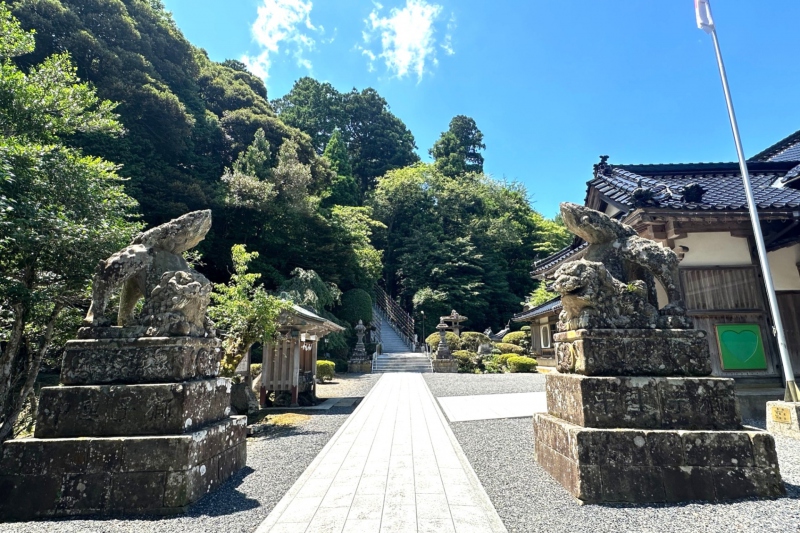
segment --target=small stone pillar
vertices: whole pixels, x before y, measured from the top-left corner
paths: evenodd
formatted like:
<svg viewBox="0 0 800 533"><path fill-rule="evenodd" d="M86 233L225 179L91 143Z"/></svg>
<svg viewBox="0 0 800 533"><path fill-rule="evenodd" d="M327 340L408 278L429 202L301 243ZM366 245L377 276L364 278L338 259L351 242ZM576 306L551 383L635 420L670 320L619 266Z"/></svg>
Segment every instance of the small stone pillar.
<svg viewBox="0 0 800 533"><path fill-rule="evenodd" d="M777 401L767 402L767 428L768 432L800 440L800 403L795 402Z"/></svg>

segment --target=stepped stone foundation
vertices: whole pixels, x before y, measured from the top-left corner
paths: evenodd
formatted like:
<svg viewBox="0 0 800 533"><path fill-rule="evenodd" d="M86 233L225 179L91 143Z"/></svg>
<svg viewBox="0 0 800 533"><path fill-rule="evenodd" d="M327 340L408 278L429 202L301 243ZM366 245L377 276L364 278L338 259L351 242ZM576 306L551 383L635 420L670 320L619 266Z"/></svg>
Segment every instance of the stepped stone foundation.
<svg viewBox="0 0 800 533"><path fill-rule="evenodd" d="M348 373L372 373L372 364L371 360L352 360L348 362Z"/></svg>
<svg viewBox="0 0 800 533"><path fill-rule="evenodd" d="M772 433L797 439L800 439L800 403L780 401L767 402L767 430Z"/></svg>
<svg viewBox="0 0 800 533"><path fill-rule="evenodd" d="M180 513L246 465L246 417L230 417L231 380L218 377L222 352L212 324L205 316L212 284L189 266L180 254L196 245L211 227L211 211L197 211L137 235L128 247L99 263L95 273L91 306L77 339L66 343L60 386L42 388L34 437L4 442L0 456L0 521L41 519L80 515L159 514ZM122 289L116 327L107 312L109 297L114 289ZM143 313L134 317L135 304L144 295Z"/></svg>
<svg viewBox="0 0 800 533"><path fill-rule="evenodd" d="M455 359L432 359L432 366L434 373L458 373L458 361Z"/></svg>
<svg viewBox="0 0 800 533"><path fill-rule="evenodd" d="M560 333L554 335L558 373L546 375L547 414L534 414L533 422L536 461L577 499L589 503L641 503L726 500L750 497L775 498L785 494L772 434L743 426L732 379L708 377L711 373L709 350L705 332L690 329L678 288L677 257L672 251L637 236L634 230L596 211L572 204L562 204L562 215L568 228L589 243L584 259L563 264L556 273L553 286L561 295L563 309L559 318ZM655 305L654 277L667 289L670 303L659 311ZM786 427L797 426L797 409L793 409Z"/></svg>

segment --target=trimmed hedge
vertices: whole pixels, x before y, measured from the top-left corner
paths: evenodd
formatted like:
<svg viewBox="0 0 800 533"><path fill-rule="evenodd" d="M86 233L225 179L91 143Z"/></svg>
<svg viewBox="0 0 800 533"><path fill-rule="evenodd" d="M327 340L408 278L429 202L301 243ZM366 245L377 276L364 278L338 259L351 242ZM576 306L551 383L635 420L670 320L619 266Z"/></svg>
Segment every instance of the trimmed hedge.
<svg viewBox="0 0 800 533"><path fill-rule="evenodd" d="M467 350L457 350L451 353L458 362L458 368L459 372L473 372L477 367L476 363L477 353L471 352Z"/></svg>
<svg viewBox="0 0 800 533"><path fill-rule="evenodd" d="M512 332L505 335L502 340L503 343L513 344L519 346L523 346L523 342L526 342L528 339L528 333L521 331L515 331L517 332Z"/></svg>
<svg viewBox="0 0 800 533"><path fill-rule="evenodd" d="M451 352L461 349L461 342L459 337L453 332L447 331L446 334L446 339L449 348ZM439 333L435 332L426 338L426 342L432 350L430 351L435 351L437 348L439 343L440 337Z"/></svg>
<svg viewBox="0 0 800 533"><path fill-rule="evenodd" d="M529 357L519 356L509 357L507 361L509 372L514 373L535 372L539 362L535 359Z"/></svg>
<svg viewBox="0 0 800 533"><path fill-rule="evenodd" d="M366 325L372 321L372 299L367 291L360 289L352 289L345 292L341 298L341 304L337 314L338 318L347 322L354 326L361 320Z"/></svg>
<svg viewBox="0 0 800 533"><path fill-rule="evenodd" d="M498 343L494 343L494 347L498 349L503 353L514 353L518 355L522 355L525 353L525 349L523 347L508 343L500 342Z"/></svg>
<svg viewBox="0 0 800 533"><path fill-rule="evenodd" d="M320 382L325 381L330 381L334 378L336 365L334 361L328 360L318 360L317 365L316 374L317 378Z"/></svg>
<svg viewBox="0 0 800 533"><path fill-rule="evenodd" d="M483 344L490 344L491 342L490 338L486 335L482 333L469 331L461 333L460 340L462 349L477 352L480 345Z"/></svg>
<svg viewBox="0 0 800 533"><path fill-rule="evenodd" d="M507 367L508 366L507 362L509 358L514 357L518 357L518 354L512 353L505 353L503 354L495 355L493 358L494 362L503 367Z"/></svg>

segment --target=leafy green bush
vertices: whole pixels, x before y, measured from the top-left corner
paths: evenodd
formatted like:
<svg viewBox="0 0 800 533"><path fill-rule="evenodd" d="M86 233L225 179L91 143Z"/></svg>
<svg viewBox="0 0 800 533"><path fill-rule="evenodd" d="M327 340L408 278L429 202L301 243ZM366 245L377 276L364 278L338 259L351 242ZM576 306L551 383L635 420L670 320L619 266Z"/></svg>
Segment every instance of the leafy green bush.
<svg viewBox="0 0 800 533"><path fill-rule="evenodd" d="M503 338L501 342L512 344L519 346L524 346L523 343L527 342L528 337L527 333L522 331L517 331L506 334Z"/></svg>
<svg viewBox="0 0 800 533"><path fill-rule="evenodd" d="M509 357L507 361L507 365L510 373L535 372L538 364L537 360L529 357L519 356Z"/></svg>
<svg viewBox="0 0 800 533"><path fill-rule="evenodd" d="M367 291L360 289L353 289L344 293L341 298L341 304L337 312L338 317L354 326L361 320L366 324L372 322L372 299Z"/></svg>
<svg viewBox="0 0 800 533"><path fill-rule="evenodd" d="M262 365L261 363L257 363L255 364L251 364L250 367L250 373L251 379L255 380L262 371Z"/></svg>
<svg viewBox="0 0 800 533"><path fill-rule="evenodd" d="M502 354L493 356L493 361L497 364L502 367L507 367L508 363L507 362L509 358L514 357L518 357L518 354L512 353L506 353Z"/></svg>
<svg viewBox="0 0 800 533"><path fill-rule="evenodd" d="M318 360L317 363L316 376L319 381L330 381L334 378L336 365L334 361L326 360Z"/></svg>
<svg viewBox="0 0 800 533"><path fill-rule="evenodd" d="M492 374L495 373L503 373L503 366L497 362L497 357L493 356L485 357L483 360L484 373Z"/></svg>
<svg viewBox="0 0 800 533"><path fill-rule="evenodd" d="M497 342L499 343L494 343L494 347L498 349L503 353L513 353L518 355L522 355L526 352L524 348L513 344L502 342Z"/></svg>
<svg viewBox="0 0 800 533"><path fill-rule="evenodd" d="M489 337L482 333L476 332L463 332L460 337L461 349L477 352L480 345L483 344L488 344L492 342Z"/></svg>
<svg viewBox="0 0 800 533"><path fill-rule="evenodd" d="M459 337L453 332L447 331L446 334L446 339L449 348L452 352L461 349L461 342ZM426 343L428 344L432 351L436 350L439 344L440 336L437 331L426 338Z"/></svg>
<svg viewBox="0 0 800 533"><path fill-rule="evenodd" d="M346 373L348 369L348 361L345 359L335 358L330 360L335 364L335 372L339 372Z"/></svg>
<svg viewBox="0 0 800 533"><path fill-rule="evenodd" d="M530 326L526 325L527 326L522 326L520 329L520 331L525 332L529 332L531 330Z"/></svg>
<svg viewBox="0 0 800 533"><path fill-rule="evenodd" d="M476 361L477 357L477 353L471 352L467 350L457 350L451 353L458 362L458 372L474 372L477 368Z"/></svg>

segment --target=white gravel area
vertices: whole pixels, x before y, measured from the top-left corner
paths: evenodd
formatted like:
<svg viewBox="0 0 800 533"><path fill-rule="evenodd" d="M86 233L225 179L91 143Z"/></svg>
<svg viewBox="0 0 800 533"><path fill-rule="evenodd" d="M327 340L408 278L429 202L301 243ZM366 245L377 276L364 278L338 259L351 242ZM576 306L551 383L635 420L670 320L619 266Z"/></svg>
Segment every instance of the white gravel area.
<svg viewBox="0 0 800 533"><path fill-rule="evenodd" d="M322 398L364 397L381 376L381 374L336 374L333 380L322 384L317 384L317 397Z"/></svg>
<svg viewBox="0 0 800 533"><path fill-rule="evenodd" d="M518 418L450 423L452 429L509 532L629 533L652 532L657 533L680 532L725 533L739 531L766 533L800 533L800 441L776 437L780 465L788 496L777 500L746 500L714 504L696 503L673 505L581 505L533 460L532 418ZM435 396L443 396L530 391L524 387L543 387L544 376L528 375L449 375L424 376ZM746 420L747 424L764 428L764 420Z"/></svg>
<svg viewBox="0 0 800 533"><path fill-rule="evenodd" d="M425 380L434 397L470 396L472 395L521 393L545 391L545 375L536 373L472 374L434 374L423 374Z"/></svg>
<svg viewBox="0 0 800 533"><path fill-rule="evenodd" d="M36 533L47 532L70 533L100 532L105 533L168 533L183 531L190 533L215 532L233 533L254 531L267 516L348 417L355 409L356 405L350 407L334 407L327 411L296 411L311 418L292 427L281 427L270 430L265 436L248 440L247 467L237 474L219 490L207 496L191 507L187 514L174 517L126 517L122 519L72 519L55 521L0 524L2 533ZM342 397L365 397L380 376L337 376Z"/></svg>

